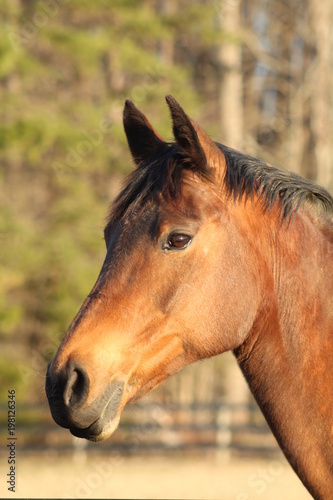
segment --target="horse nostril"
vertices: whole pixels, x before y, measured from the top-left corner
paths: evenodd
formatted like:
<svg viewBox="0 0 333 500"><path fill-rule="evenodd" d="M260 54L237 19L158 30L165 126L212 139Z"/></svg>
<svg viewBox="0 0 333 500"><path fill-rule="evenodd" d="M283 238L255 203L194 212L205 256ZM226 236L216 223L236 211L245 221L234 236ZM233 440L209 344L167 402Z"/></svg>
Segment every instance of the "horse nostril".
<svg viewBox="0 0 333 500"><path fill-rule="evenodd" d="M76 365L69 365L68 368L66 380L63 395L64 402L67 407L79 407L83 405L87 398L89 390L89 378L84 368L80 366Z"/></svg>

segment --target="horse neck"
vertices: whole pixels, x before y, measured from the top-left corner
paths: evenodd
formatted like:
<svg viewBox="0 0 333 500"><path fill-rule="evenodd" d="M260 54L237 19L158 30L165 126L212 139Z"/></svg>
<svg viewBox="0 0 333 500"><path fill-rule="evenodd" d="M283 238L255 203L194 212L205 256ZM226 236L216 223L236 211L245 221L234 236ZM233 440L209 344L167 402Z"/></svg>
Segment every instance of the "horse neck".
<svg viewBox="0 0 333 500"><path fill-rule="evenodd" d="M317 498L333 498L333 364L331 358L333 350L333 312L332 307L333 285L332 281L333 257L332 232L322 230L304 213L297 215L293 224L288 228L276 229L274 236L269 235L269 250L264 257L269 270L263 287L261 305L252 329L245 342L235 352L238 362L263 413L288 460L310 492Z"/></svg>

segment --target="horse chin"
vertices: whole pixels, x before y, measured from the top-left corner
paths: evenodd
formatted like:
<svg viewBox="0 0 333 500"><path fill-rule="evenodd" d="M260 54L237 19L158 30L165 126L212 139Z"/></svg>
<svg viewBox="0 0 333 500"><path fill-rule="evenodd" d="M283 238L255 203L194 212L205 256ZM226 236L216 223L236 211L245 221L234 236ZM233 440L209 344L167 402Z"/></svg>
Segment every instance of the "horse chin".
<svg viewBox="0 0 333 500"><path fill-rule="evenodd" d="M97 418L87 427L79 426L80 418L76 422L72 419L68 426L69 430L74 436L96 442L104 440L111 436L113 432L117 429L120 420L120 416L123 408L125 406L126 400L123 396L124 386L124 382L117 381L113 383L111 387L112 391L112 394L106 405Z"/></svg>
<svg viewBox="0 0 333 500"><path fill-rule="evenodd" d="M86 439L90 441L97 442L105 440L113 434L117 428L119 424L120 416L120 411L118 415L110 421L105 421L104 416L99 417L96 421L86 428L70 427L69 429L71 433L76 437L82 438Z"/></svg>

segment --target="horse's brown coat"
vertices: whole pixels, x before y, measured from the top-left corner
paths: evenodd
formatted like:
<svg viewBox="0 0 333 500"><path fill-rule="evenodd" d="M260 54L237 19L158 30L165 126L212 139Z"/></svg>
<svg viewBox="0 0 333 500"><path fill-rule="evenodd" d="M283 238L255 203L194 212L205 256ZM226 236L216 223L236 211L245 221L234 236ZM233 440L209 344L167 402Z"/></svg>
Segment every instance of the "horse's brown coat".
<svg viewBox="0 0 333 500"><path fill-rule="evenodd" d="M52 413L56 421L78 436L98 440L108 437L118 425L120 414L125 404L137 400L187 364L232 349L252 391L288 460L310 492L317 498L333 499L333 370L332 359L333 337L333 222L333 199L326 191L292 174L285 173L214 143L198 125L191 121L173 98L168 97L176 143L169 145L155 132L145 116L127 100L124 115L125 131L137 168L112 206L105 231L107 255L97 282L72 323L55 357L49 365L46 387ZM189 237L192 242L182 249L172 247L170 243L175 233Z"/></svg>

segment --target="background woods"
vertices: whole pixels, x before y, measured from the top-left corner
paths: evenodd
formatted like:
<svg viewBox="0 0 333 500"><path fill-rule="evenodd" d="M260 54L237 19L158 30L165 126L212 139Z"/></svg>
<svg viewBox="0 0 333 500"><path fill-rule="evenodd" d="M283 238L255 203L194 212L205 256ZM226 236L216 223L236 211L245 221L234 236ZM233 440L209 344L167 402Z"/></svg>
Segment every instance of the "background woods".
<svg viewBox="0 0 333 500"><path fill-rule="evenodd" d="M95 280L105 254L102 232L107 205L120 188L122 177L132 166L122 127L121 115L124 98L131 97L166 139L172 140L170 122L164 96L171 93L214 139L315 180L333 190L333 3L329 0L293 0L286 2L279 0L175 0L117 1L97 0L3 0L0 5L0 281L0 349L1 389L6 395L8 387L15 386L22 400L43 401L45 366ZM208 402L216 399L230 387L234 401L243 397L244 391L224 382L229 358L222 357L187 369L149 397L169 402Z"/></svg>

